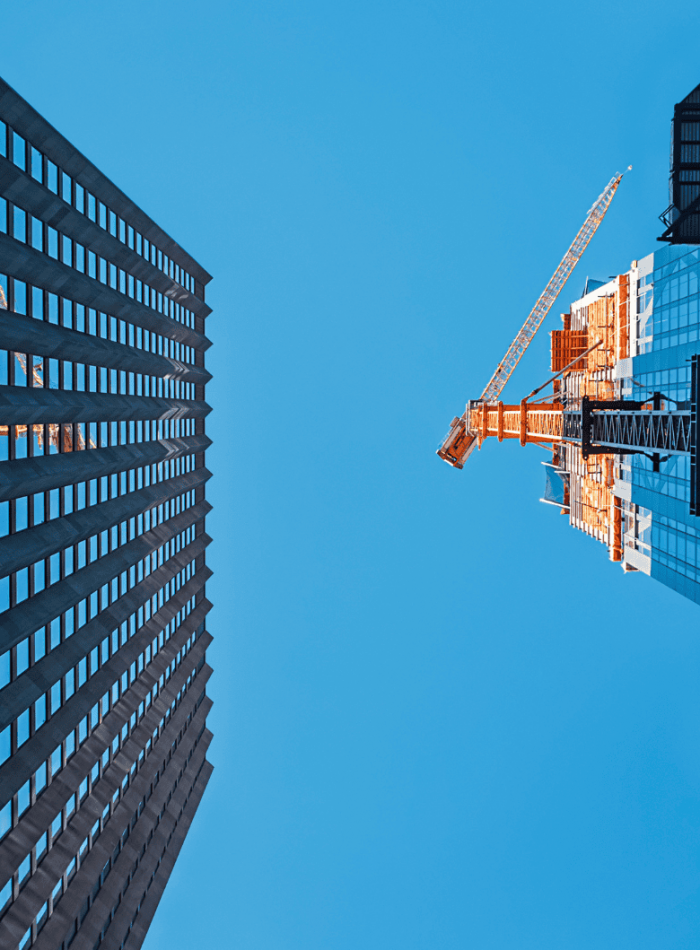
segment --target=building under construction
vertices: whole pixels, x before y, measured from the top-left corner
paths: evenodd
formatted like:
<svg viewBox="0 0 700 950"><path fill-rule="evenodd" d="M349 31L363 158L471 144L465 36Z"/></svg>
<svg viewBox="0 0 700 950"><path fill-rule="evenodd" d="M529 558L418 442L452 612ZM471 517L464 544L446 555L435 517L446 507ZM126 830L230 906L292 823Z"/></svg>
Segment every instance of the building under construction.
<svg viewBox="0 0 700 950"><path fill-rule="evenodd" d="M607 546L609 557L627 571L642 571L700 604L700 492L698 458L697 403L700 384L700 316L699 312L700 232L694 238L694 214L700 211L700 183L693 192L683 191L673 183L700 180L700 86L676 106L671 174L672 193L677 199L662 219L668 227L660 239L670 245L632 263L629 271L603 284L588 282L584 294L562 316L562 327L551 332L551 379L517 404L506 404L497 398L608 208L622 177L616 176L596 202L566 256L480 398L469 402L463 416L455 419L438 454L458 469L487 438L516 439L523 445L533 441L552 451L546 464L545 500L569 517L569 523ZM681 231L686 243L677 241Z"/></svg>
<svg viewBox="0 0 700 950"><path fill-rule="evenodd" d="M560 410L562 437L547 468L545 499L560 505L572 525L607 545L611 560L620 562L624 570L640 570L700 603L700 542L696 418L700 317L698 309L699 248L680 245L665 248L633 263L629 271L580 298L563 317L563 328L552 332L552 372L556 373L587 349L588 353L552 384ZM535 404L530 411L547 414Z"/></svg>

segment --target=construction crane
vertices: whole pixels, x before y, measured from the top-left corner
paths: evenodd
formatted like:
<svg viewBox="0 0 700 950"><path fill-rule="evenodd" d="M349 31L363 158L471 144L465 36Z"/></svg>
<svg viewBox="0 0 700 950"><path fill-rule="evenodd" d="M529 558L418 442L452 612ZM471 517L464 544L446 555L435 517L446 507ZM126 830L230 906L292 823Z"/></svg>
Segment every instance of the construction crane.
<svg viewBox="0 0 700 950"><path fill-rule="evenodd" d="M460 470L478 443L478 432L470 423L470 409L496 403L508 380L528 347L607 212L624 173L614 176L589 211L583 224L546 287L478 400L470 401L464 414L453 419L448 433L437 452L438 456Z"/></svg>

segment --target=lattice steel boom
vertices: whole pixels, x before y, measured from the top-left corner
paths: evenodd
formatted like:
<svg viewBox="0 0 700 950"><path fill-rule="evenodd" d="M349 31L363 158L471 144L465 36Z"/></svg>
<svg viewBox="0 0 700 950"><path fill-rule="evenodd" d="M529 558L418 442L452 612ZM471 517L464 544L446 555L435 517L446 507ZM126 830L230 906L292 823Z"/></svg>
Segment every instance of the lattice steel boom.
<svg viewBox="0 0 700 950"><path fill-rule="evenodd" d="M496 401L525 351L529 345L604 217L610 205L624 173L614 176L590 210L585 221L551 279L542 293L518 334L482 394L481 400L488 403Z"/></svg>
<svg viewBox="0 0 700 950"><path fill-rule="evenodd" d="M589 211L585 221L546 287L483 392L479 402L490 404L495 403L516 367L603 219L610 205L624 173L613 177ZM476 438L470 431L469 421L466 413L460 418L456 417L453 421L449 432L437 454L454 467L462 468L464 462L475 446Z"/></svg>

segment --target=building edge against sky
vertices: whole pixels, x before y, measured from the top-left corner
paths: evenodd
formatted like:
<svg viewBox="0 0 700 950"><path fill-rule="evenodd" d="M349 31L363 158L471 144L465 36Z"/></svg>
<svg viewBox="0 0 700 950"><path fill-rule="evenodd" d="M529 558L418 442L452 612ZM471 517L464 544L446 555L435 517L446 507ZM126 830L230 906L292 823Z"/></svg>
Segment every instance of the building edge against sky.
<svg viewBox="0 0 700 950"><path fill-rule="evenodd" d="M206 481L206 372L205 287L211 276L13 90L0 79L0 730L0 945L8 950L31 946L48 949L140 948L213 768L205 757L212 738L205 719L210 708L206 584Z"/></svg>

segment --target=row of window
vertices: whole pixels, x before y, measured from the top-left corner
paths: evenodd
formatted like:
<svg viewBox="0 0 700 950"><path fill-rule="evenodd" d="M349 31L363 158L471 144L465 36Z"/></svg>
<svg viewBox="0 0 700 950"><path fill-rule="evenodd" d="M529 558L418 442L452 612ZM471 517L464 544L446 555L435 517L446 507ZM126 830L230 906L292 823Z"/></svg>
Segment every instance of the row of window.
<svg viewBox="0 0 700 950"><path fill-rule="evenodd" d="M147 283L136 277L43 222L16 205L11 204L4 198L0 197L0 231L27 245L123 294L170 319L179 322L192 329L196 328L194 313Z"/></svg>
<svg viewBox="0 0 700 950"><path fill-rule="evenodd" d="M139 724L172 677L176 667L172 663L156 682L130 718L118 732L80 784L76 793L71 796L9 882L13 886L9 893L6 884L2 891L2 897L15 900L28 875L35 873L38 865L86 798L104 775L110 763ZM14 826L65 763L60 761L65 751L60 745L54 754L38 770L34 789L28 781L14 798L18 801L6 805L0 814L3 832L9 830L10 822ZM201 667L203 660L189 674L161 720L155 726L152 735L138 754L131 768L131 780L159 738ZM110 705L111 689L93 708L89 717L83 719L76 730L80 735L80 746L95 728L104 720ZM203 624L189 639L188 653L203 628ZM110 814L109 804L103 813L102 828ZM11 817L9 813L9 805L13 805ZM180 650L180 664L184 654ZM127 774L124 787L129 783ZM70 755L76 751L72 747Z"/></svg>
<svg viewBox="0 0 700 950"><path fill-rule="evenodd" d="M39 182L124 244L131 248L173 280L193 294L195 290L194 278L183 268L172 260L161 250L77 182L19 134L0 120L0 154L10 159L16 166Z"/></svg>
<svg viewBox="0 0 700 950"><path fill-rule="evenodd" d="M640 374L636 377L636 381L643 388L650 392L661 391L672 399L690 399L691 371L690 365L686 365L658 371Z"/></svg>
<svg viewBox="0 0 700 950"><path fill-rule="evenodd" d="M195 395L195 384L176 379L103 367L65 360L46 359L30 354L20 354L0 349L0 385L13 385L69 391L100 393L191 400Z"/></svg>
<svg viewBox="0 0 700 950"><path fill-rule="evenodd" d="M685 142L690 141L700 141L700 122L681 122L681 140Z"/></svg>
<svg viewBox="0 0 700 950"><path fill-rule="evenodd" d="M700 269L697 265L699 254L694 251L660 268L653 274L645 275L644 284L640 281L637 302L637 355L695 341L700 338L699 311ZM653 316L648 319L653 307Z"/></svg>
<svg viewBox="0 0 700 950"><path fill-rule="evenodd" d="M150 829L148 836L129 872L125 877L124 883L115 903L107 916L96 943L95 948L102 942L111 923L150 843L155 835L161 822L197 747L204 729L197 736L184 764L181 768L155 821ZM115 865L124 844L142 811L157 787L160 773L155 778L130 824L122 834L119 845L115 848L110 859L105 865L100 875L98 891L104 884L110 872ZM167 765L170 762L182 740L195 714L191 713L172 746ZM90 901L84 905L85 916L96 895L94 889Z"/></svg>
<svg viewBox="0 0 700 950"><path fill-rule="evenodd" d="M691 266L683 269L678 275L667 278L660 277L655 280L656 296L656 306L658 307L683 300L688 297L692 297L697 294L700 289L699 276L698 272L700 268L696 266Z"/></svg>
<svg viewBox="0 0 700 950"><path fill-rule="evenodd" d="M696 325L686 330L675 331L670 329L667 333L661 333L655 334L654 350L661 350L697 341L700 337L700 328ZM651 352L648 348L645 352Z"/></svg>
<svg viewBox="0 0 700 950"><path fill-rule="evenodd" d="M654 552L653 556L654 560L679 574L697 582L700 581L700 570L695 566L690 564L682 557L677 557L669 553L663 552Z"/></svg>
<svg viewBox="0 0 700 950"><path fill-rule="evenodd" d="M63 767L70 757L119 700L131 683L130 679L118 678L91 711L54 751L0 813L0 836L16 824L23 813ZM81 661L0 734L0 753L2 761L6 761L22 743L64 704L68 702L76 690L87 681L87 657L85 662ZM196 599L190 598L178 612L177 617L160 631L158 650L162 650L175 631L194 608ZM129 627L132 632L144 626L139 620L147 622L158 611L158 605L148 601L130 621L120 625L122 641ZM168 591L162 590L164 605L186 582L184 571L176 577ZM120 631L105 639L96 653L104 658L105 642L118 640ZM142 672L137 665L134 674L134 679ZM166 671L168 680L172 674L174 668ZM161 689L167 679L163 675ZM193 574L193 564L187 571ZM151 653L151 663L156 654Z"/></svg>
<svg viewBox="0 0 700 950"><path fill-rule="evenodd" d="M700 145L693 144L693 145L682 144L680 150L680 161L683 163L689 163L696 164L700 163Z"/></svg>
<svg viewBox="0 0 700 950"><path fill-rule="evenodd" d="M700 194L700 184L685 185L684 184L680 186L680 199L679 210L685 210Z"/></svg>
<svg viewBox="0 0 700 950"><path fill-rule="evenodd" d="M77 870L94 846L116 808L139 772L195 679L198 670L193 670L133 763L112 797L71 860L55 886L50 897L40 909L32 925L19 943L22 948L34 942L39 932L55 910L58 903L70 884ZM175 749L180 743L198 708L197 704L170 748L161 767L156 773L147 793L138 806L120 838L112 860L108 861L81 913L79 923L83 920L89 907L105 880L114 861L126 842L151 795L159 783L172 758ZM58 836L75 814L73 799L77 800L79 807L88 795L88 779L81 784L79 791L57 817L51 835L45 834L32 852L30 866L32 875L36 870L39 862L52 847ZM19 889L27 883L28 877L21 879L21 868L10 882L13 887L2 912L6 912L11 902L19 897ZM7 894L9 885L5 885L0 899ZM42 847L41 857L37 858L37 850Z"/></svg>
<svg viewBox="0 0 700 950"><path fill-rule="evenodd" d="M99 779L100 775L99 770L88 776L81 782L77 793L71 796L65 807L57 814L50 827L50 841L47 831L36 845L32 861L27 857L19 868L18 881L20 888L29 874L33 874L46 852L55 841L74 813ZM92 714L84 719L84 734L78 745L81 745L107 714L99 710L109 703L104 698L93 707ZM159 680L162 689L194 644L196 636L193 632ZM131 717L111 744L112 759L143 717L134 712ZM153 733L152 740L153 744L169 720L167 714ZM150 708L152 700L147 697L139 708L144 712ZM189 603L182 619L193 609L193 603ZM148 694L154 698L158 695L158 688ZM119 790L114 795L114 804L119 800ZM150 749L150 739L145 748L145 755ZM105 821L109 814L109 805L104 816ZM116 701L112 692L112 707ZM124 787L129 783L126 777Z"/></svg>
<svg viewBox="0 0 700 950"><path fill-rule="evenodd" d="M117 629L57 681L0 734L0 764L22 745L93 676L109 662L111 641L112 657L119 648L120 629ZM155 658L192 610L194 604L191 598L130 666L129 670L122 674L119 687L115 686L112 698L113 704L119 697L119 689L123 693ZM13 650L13 664L15 675L21 675L29 666L30 653L41 654L49 637L53 650L60 645L60 623L43 629L36 634L22 641ZM193 560L163 587L163 603L165 604L194 576L195 566ZM136 613L121 625L121 646L139 629L136 625ZM10 650L3 656L9 658Z"/></svg>
<svg viewBox="0 0 700 950"><path fill-rule="evenodd" d="M0 579L0 611L10 609L35 594L68 577L89 564L127 544L195 504L195 490L189 490L136 516L104 529L87 539L68 546L58 551ZM113 578L110 584L105 585L105 589L112 589L112 600L117 599L119 587L125 593L127 572L123 571L121 583L119 576ZM194 541L194 524L187 530L189 539ZM175 539L170 539L163 548L167 549L173 547ZM16 505L15 499L9 505ZM97 591L93 595L97 601Z"/></svg>
<svg viewBox="0 0 700 950"><path fill-rule="evenodd" d="M193 792L198 778L204 766L204 761L193 780L186 797L176 817L171 831L164 845L158 860L151 874L123 938L120 944L120 950L123 949L139 914L144 901L154 881L167 852L178 824ZM146 852L146 844L143 848L133 865L120 893L107 918L93 949L97 950L105 938L110 925L114 918L129 885L132 881L138 867ZM166 809L176 790L195 752L204 730L202 730L188 756L187 761L180 771L174 786L156 821L154 828L149 835L147 845L151 841L160 822L164 818ZM72 939L68 939L65 943L66 950L70 945Z"/></svg>
<svg viewBox="0 0 700 950"><path fill-rule="evenodd" d="M657 281L666 277L672 274L680 272L700 260L700 247L688 251L677 257L665 264L656 267L653 274L653 279ZM659 253L665 257L663 250L655 255L655 260Z"/></svg>
<svg viewBox="0 0 700 950"><path fill-rule="evenodd" d="M654 559L680 574L700 582L700 530L689 524L672 519L665 516L655 515L652 527L652 538L654 553Z"/></svg>
<svg viewBox="0 0 700 950"><path fill-rule="evenodd" d="M687 503L690 497L689 468L690 464L689 456L673 455L667 460L661 463L660 472L653 472L651 461L644 456L638 454L633 457L630 474L630 481L635 485L667 497L674 498Z"/></svg>
<svg viewBox="0 0 700 950"><path fill-rule="evenodd" d="M99 704L94 707L91 720L87 720L57 748L51 757L14 798L11 816L8 810L10 802L0 814L0 835L6 831L10 824L14 825L31 800L40 792L73 753L86 736L88 727L94 728L100 716ZM3 762L16 750L18 740L27 741L22 730L39 728L42 718L52 711L53 705L67 701L78 683L87 670L87 663L84 669L79 668L66 676L58 688L54 685L44 698L40 698L30 709L28 717L21 721L17 720L0 734L0 749ZM184 584L194 571L194 564L177 575L155 595L147 600L120 628L122 644L127 636L131 636L155 615ZM61 639L73 634L73 614L72 610L47 628L42 628L31 639L26 649L40 652L48 642L49 630L52 646L57 646ZM185 609L189 614L194 602L190 601L189 606L182 607L175 619L178 624L182 622ZM102 699L101 714L105 716L110 706L110 694ZM112 706L118 699L120 694L118 683L111 693ZM118 647L118 631L111 634L113 653ZM144 565L140 564L139 575ZM104 641L100 649L105 650Z"/></svg>
<svg viewBox="0 0 700 950"><path fill-rule="evenodd" d="M0 274L0 307L16 313L93 336L194 365L195 359L195 348L167 336L77 302L68 297L62 296L4 274Z"/></svg>
<svg viewBox="0 0 700 950"><path fill-rule="evenodd" d="M195 456L191 454L166 461L128 470L88 481L82 481L70 485L0 502L0 538L19 532L46 522L125 495L193 471L195 467Z"/></svg>
<svg viewBox="0 0 700 950"><path fill-rule="evenodd" d="M196 420L192 418L182 419L162 419L83 423L43 424L8 426L0 424L0 461L56 454L62 452L81 451L85 449L103 448L155 441L184 438L195 434Z"/></svg>

